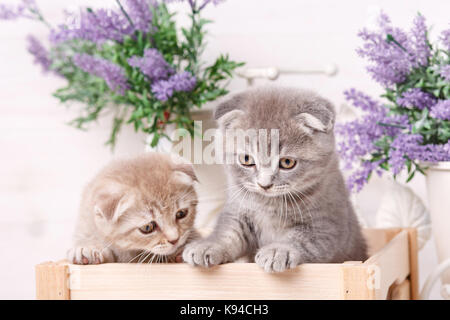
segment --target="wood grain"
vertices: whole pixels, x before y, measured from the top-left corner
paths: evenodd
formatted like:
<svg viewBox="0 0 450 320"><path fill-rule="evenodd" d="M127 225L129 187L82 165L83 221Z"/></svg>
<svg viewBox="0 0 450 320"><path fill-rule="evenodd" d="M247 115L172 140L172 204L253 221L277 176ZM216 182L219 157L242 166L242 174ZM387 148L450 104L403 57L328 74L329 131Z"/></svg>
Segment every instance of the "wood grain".
<svg viewBox="0 0 450 320"><path fill-rule="evenodd" d="M36 298L39 300L70 300L69 279L69 267L67 264L63 263L46 262L36 266L35 270L36 276Z"/></svg>
<svg viewBox="0 0 450 320"><path fill-rule="evenodd" d="M211 269L195 268L185 264L160 264L156 265L130 264L108 264L97 266L86 266L70 265L71 283L71 299L95 299L100 297L104 299L185 299L189 300L208 299L340 299L340 264L306 264L281 274L270 274L266 273L254 263L234 263L222 265Z"/></svg>
<svg viewBox="0 0 450 320"><path fill-rule="evenodd" d="M350 261L340 264L304 264L281 274L267 274L254 263L234 263L222 265L209 269L195 268L185 264L130 264L74 265L65 262L40 264L36 268L37 299L184 299L189 300L210 299L378 299L414 297L414 287L417 283L417 246L415 230L394 228L396 229L368 229L364 231L372 255L366 262Z"/></svg>
<svg viewBox="0 0 450 320"><path fill-rule="evenodd" d="M409 241L408 230L403 230L395 236L382 250L371 256L368 260L364 262L365 266L369 267L375 290L375 299L386 299L390 287L394 284L399 284L405 280L410 273Z"/></svg>

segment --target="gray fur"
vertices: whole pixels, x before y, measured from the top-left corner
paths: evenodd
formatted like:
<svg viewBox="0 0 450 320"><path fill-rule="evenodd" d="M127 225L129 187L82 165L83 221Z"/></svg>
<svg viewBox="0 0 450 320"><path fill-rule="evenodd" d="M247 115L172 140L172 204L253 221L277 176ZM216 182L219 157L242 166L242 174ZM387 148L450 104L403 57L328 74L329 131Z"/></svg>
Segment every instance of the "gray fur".
<svg viewBox="0 0 450 320"><path fill-rule="evenodd" d="M335 114L332 104L314 93L290 88L259 88L239 94L218 106L215 115L222 130L229 128L248 129L280 129L280 157L287 156L297 159L296 167L289 170L278 168L279 159L269 159L271 163L261 164L250 168L243 166L237 161L227 167L230 188L226 204L211 235L205 239L189 244L183 254L184 260L192 265L211 266L234 261L242 256L248 256L267 272L280 272L303 263L341 263L345 261L362 261L366 259L366 246L341 173L338 166L333 129ZM274 185L267 192L256 183ZM262 157L256 147L255 158Z"/></svg>

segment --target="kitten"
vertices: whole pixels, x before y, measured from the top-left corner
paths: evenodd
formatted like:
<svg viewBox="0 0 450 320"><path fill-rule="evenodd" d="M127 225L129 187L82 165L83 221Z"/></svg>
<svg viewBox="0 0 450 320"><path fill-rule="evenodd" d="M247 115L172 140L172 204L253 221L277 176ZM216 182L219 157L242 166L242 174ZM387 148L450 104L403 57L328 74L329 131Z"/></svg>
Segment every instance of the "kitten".
<svg viewBox="0 0 450 320"><path fill-rule="evenodd" d="M196 179L192 166L176 156L154 153L149 153L133 159L114 161L105 167L85 188L82 198L79 217L75 235L75 246L68 253L68 260L76 264L95 264L113 262L168 262L181 261L181 252L185 244L198 236L193 226L196 213L197 197L194 187Z"/></svg>
<svg viewBox="0 0 450 320"><path fill-rule="evenodd" d="M341 263L345 261L362 261L366 259L366 246L345 185L338 163L333 132L335 112L331 103L311 92L287 88L260 88L239 94L218 106L214 114L222 133L229 129L279 129L279 141L266 138L279 147L279 155L269 157L254 137L243 139L237 146L237 152L233 152L235 162L226 165L230 188L228 199L213 232L209 237L189 244L183 252L183 259L191 265L211 266L234 261L243 256L248 256L267 272L280 272L303 263Z"/></svg>

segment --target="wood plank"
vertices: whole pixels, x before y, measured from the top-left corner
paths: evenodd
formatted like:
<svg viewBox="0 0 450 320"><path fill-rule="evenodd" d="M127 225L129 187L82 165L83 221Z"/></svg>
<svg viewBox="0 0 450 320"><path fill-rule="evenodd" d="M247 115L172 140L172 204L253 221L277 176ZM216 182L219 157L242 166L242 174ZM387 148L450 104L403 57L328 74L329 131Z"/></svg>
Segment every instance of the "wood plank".
<svg viewBox="0 0 450 320"><path fill-rule="evenodd" d="M157 264L153 265L139 264L110 264L86 266L69 265L71 289L71 299L185 299L189 300L208 299L339 299L341 295L341 264L306 264L281 274L270 274L266 273L254 263L233 263L215 267L211 269L195 268L185 264Z"/></svg>
<svg viewBox="0 0 450 320"><path fill-rule="evenodd" d="M411 282L407 279L398 285L396 284L393 285L390 290L390 299L393 300L409 300L411 296Z"/></svg>
<svg viewBox="0 0 450 320"><path fill-rule="evenodd" d="M410 296L412 300L420 300L419 291L419 280L418 257L418 250L419 252L418 244L418 240L417 229L413 228L407 229L408 233L409 247L410 269L410 285L411 291Z"/></svg>
<svg viewBox="0 0 450 320"><path fill-rule="evenodd" d="M375 299L386 299L390 286L395 283L398 284L404 281L408 276L410 272L409 236L407 231L404 230L399 233L380 251L369 258L363 265L369 267L372 274L371 278L375 287Z"/></svg>
<svg viewBox="0 0 450 320"><path fill-rule="evenodd" d="M367 266L361 263L355 262L345 262L341 267L341 277L342 285L341 298L339 299L346 300L371 300L375 299L375 295L374 288L370 289L367 284L370 279L369 278L370 274Z"/></svg>
<svg viewBox="0 0 450 320"><path fill-rule="evenodd" d="M379 251L386 246L386 244L402 230L401 228L391 228L387 229L373 228L366 228L362 230L362 231L365 238L367 242L369 256L371 256Z"/></svg>
<svg viewBox="0 0 450 320"><path fill-rule="evenodd" d="M407 285L402 283L411 271L409 284L410 296L414 298L414 287L417 283L417 237L414 229L403 230L395 227L394 229L366 229L364 232L372 251L376 252L366 262L348 261L343 264L306 264L281 274L267 274L255 264L247 263L237 263L222 265L211 269L193 268L185 264L109 264L84 266L68 264L64 261L57 263L46 263L36 266L37 299L187 299L191 300L200 299L386 299L389 289L391 294L396 290L398 296L405 297L404 289Z"/></svg>
<svg viewBox="0 0 450 320"><path fill-rule="evenodd" d="M52 262L46 262L36 266L35 270L36 280L36 296L38 300L70 300L69 279L69 268L67 264L56 263Z"/></svg>

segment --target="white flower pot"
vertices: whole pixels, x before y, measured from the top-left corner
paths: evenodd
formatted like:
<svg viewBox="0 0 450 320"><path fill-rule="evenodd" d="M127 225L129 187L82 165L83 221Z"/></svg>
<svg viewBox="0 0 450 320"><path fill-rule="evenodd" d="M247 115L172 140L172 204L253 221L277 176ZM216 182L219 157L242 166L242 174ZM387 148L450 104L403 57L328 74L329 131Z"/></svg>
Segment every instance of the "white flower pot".
<svg viewBox="0 0 450 320"><path fill-rule="evenodd" d="M441 162L435 165L429 165L426 178L430 212L432 223L432 229L439 261L441 263L450 258L450 162ZM447 270L441 278L444 284L450 284L450 270Z"/></svg>

